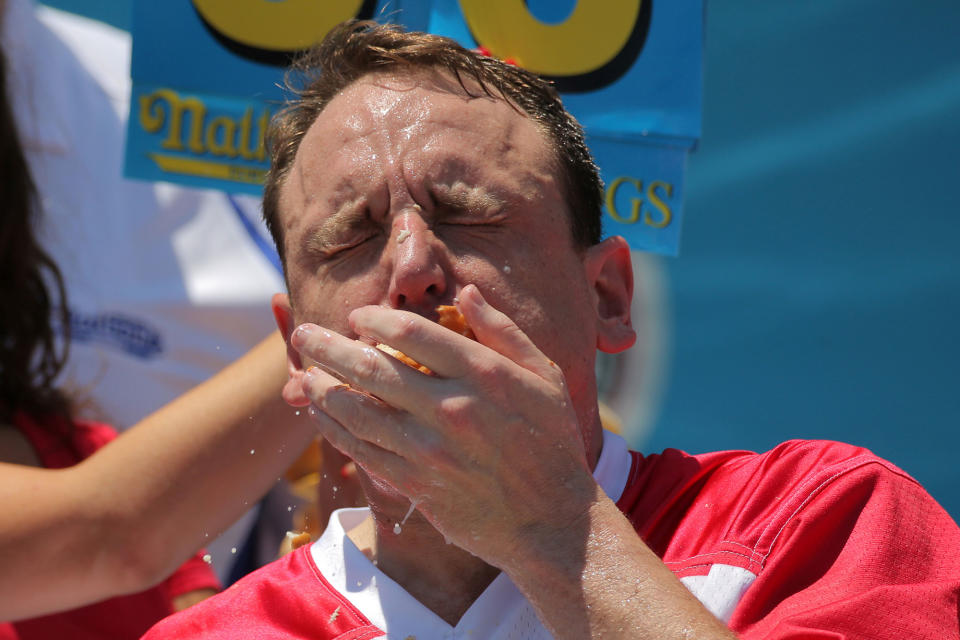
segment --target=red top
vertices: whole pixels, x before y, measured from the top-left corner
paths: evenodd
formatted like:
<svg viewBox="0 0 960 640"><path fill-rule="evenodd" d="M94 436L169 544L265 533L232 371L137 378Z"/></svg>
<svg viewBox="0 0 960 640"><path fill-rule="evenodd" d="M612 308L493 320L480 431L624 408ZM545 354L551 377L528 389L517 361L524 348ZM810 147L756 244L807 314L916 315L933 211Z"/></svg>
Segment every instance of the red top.
<svg viewBox="0 0 960 640"><path fill-rule="evenodd" d="M165 581L154 587L140 593L112 598L89 606L11 623L0 623L0 640L114 640L137 639L159 620L173 613L172 600L179 595L201 589L220 589L220 584L212 570L202 559L202 552L198 552ZM61 468L74 465L115 438L117 433L106 424L78 421L69 426L58 420L49 420L43 425L22 413L14 416L14 425L28 439L44 467L49 468Z"/></svg>
<svg viewBox="0 0 960 640"><path fill-rule="evenodd" d="M764 454L724 452L693 456L673 449L651 457L634 453L627 487L617 504L647 543L704 604L745 640L798 638L947 640L960 638L957 613L960 590L960 528L914 480L893 465L860 448L833 442L792 441ZM306 546L249 575L223 593L159 623L143 640L174 638L229 640L237 638L366 640L383 634L322 577Z"/></svg>

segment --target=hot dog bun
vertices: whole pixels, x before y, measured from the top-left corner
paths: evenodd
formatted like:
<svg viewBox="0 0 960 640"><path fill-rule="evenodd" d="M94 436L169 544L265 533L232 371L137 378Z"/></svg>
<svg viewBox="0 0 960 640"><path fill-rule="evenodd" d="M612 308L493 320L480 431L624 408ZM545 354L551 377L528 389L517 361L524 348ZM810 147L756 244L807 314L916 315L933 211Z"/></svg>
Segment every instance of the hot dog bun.
<svg viewBox="0 0 960 640"><path fill-rule="evenodd" d="M438 315L438 323L442 326L468 338L476 340L474 333L468 325L465 318L454 305L441 305L436 308Z"/></svg>
<svg viewBox="0 0 960 640"><path fill-rule="evenodd" d="M405 364L426 374L433 375L433 372L426 366L419 363L402 352L387 345L382 343L377 343L376 348L399 360Z"/></svg>

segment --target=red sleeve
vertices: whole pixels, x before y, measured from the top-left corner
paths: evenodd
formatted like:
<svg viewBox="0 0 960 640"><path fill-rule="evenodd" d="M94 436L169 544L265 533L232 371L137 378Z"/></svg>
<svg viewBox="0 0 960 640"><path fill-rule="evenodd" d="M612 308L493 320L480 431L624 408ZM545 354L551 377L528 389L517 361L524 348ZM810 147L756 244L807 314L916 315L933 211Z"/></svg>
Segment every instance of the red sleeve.
<svg viewBox="0 0 960 640"><path fill-rule="evenodd" d="M222 586L208 563L203 560L203 555L207 552L202 549L184 563L169 577L163 583L163 587L170 600L180 595L194 591L204 589L222 590Z"/></svg>
<svg viewBox="0 0 960 640"><path fill-rule="evenodd" d="M914 480L885 461L875 459L821 484L781 523L764 533L769 549L761 569L728 623L745 640L762 639L810 638L892 640L916 639L947 640L960 638L957 597L960 592L960 529L945 511Z"/></svg>
<svg viewBox="0 0 960 640"><path fill-rule="evenodd" d="M308 544L249 574L221 593L160 621L141 640L160 640L187 638L194 640L232 640L249 638L259 640L371 640L384 637L385 633L373 625L343 596L328 583L311 559Z"/></svg>

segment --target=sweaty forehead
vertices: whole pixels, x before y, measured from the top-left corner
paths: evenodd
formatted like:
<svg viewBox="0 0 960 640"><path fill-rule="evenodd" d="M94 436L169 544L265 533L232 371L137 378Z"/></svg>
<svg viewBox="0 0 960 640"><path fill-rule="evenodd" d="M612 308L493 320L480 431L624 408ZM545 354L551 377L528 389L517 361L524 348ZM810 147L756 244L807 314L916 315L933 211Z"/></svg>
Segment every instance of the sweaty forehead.
<svg viewBox="0 0 960 640"><path fill-rule="evenodd" d="M489 96L474 82L467 83L471 90L469 95L459 82L445 74L421 71L409 73L379 73L365 75L347 87L331 101L317 119L317 124L329 123L346 138L364 135L376 130L404 133L398 140L416 135L428 124L438 124L449 128L506 135L528 120L502 98Z"/></svg>
<svg viewBox="0 0 960 640"><path fill-rule="evenodd" d="M443 184L465 179L472 183L489 182L512 186L521 191L544 186L545 157L552 157L545 136L537 124L502 99L487 96L478 86L468 95L454 78L416 74L392 75L387 73L367 75L350 85L328 103L304 136L281 196L282 209L306 207L317 197L351 200L374 183L392 178L414 182L421 179ZM340 203L333 201L324 204L335 207Z"/></svg>

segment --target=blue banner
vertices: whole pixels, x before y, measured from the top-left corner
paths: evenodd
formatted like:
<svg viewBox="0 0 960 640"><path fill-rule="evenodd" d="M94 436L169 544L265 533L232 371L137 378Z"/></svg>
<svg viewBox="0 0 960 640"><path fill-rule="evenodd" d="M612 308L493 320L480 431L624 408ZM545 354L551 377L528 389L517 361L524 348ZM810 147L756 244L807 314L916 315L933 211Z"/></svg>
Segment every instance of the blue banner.
<svg viewBox="0 0 960 640"><path fill-rule="evenodd" d="M598 4L583 0L441 0L427 1L367 0L321 3L310 0L196 0L175 2L135 1L133 13L133 89L127 139L126 174L140 179L173 181L192 186L259 194L268 163L262 139L269 119L283 105L283 69L294 54L322 38L332 26L352 17L398 22L407 27L450 36L469 48L476 48L529 69L554 81L571 112L583 123L606 184L604 233L624 235L634 248L670 255L677 254L682 215L686 159L701 134L703 0L612 0Z"/></svg>

